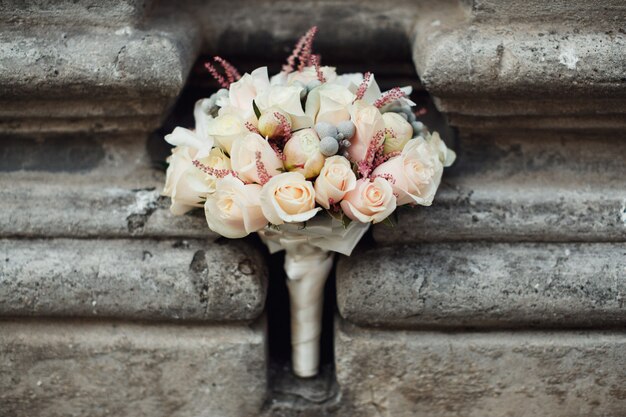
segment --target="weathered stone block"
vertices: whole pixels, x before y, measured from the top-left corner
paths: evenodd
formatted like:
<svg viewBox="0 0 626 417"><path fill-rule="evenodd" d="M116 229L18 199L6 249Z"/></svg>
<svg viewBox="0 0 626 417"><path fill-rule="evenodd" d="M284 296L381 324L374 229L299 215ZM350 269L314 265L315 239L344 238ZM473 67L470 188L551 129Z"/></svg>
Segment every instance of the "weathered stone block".
<svg viewBox="0 0 626 417"><path fill-rule="evenodd" d="M199 44L196 28L190 23L181 28L176 19L155 19L145 25L148 29L126 27L116 30L105 28L73 29L66 27L26 25L12 30L0 31L0 85L2 92L0 119L0 130L7 133L26 135L35 133L41 135L62 132L148 132L159 127L166 111L182 89L191 66L196 57Z"/></svg>
<svg viewBox="0 0 626 417"><path fill-rule="evenodd" d="M13 0L4 0L0 5L0 22L18 26L27 25L31 26L45 24L63 25L65 27L69 27L95 25L107 28L138 23L144 16L146 11L150 6L153 0L111 0L104 2L96 0L37 0L33 1Z"/></svg>
<svg viewBox="0 0 626 417"><path fill-rule="evenodd" d="M455 148L458 157L454 165L446 169L440 189L431 207L402 208L398 211L398 226L393 228L382 225L374 226L374 236L377 242L385 244L425 241L487 240L496 241L625 241L626 234L626 167L617 155L626 155L626 144L623 135L522 134L518 132L514 134L477 135L463 135Z"/></svg>
<svg viewBox="0 0 626 417"><path fill-rule="evenodd" d="M626 394L624 384L626 364L626 335L622 332L510 332L464 333L396 332L361 329L339 321L336 328L335 349L337 376L342 392L343 407L339 415L368 416L479 417L526 416L579 417L623 416L626 412Z"/></svg>
<svg viewBox="0 0 626 417"><path fill-rule="evenodd" d="M592 6L583 2L566 3L505 1L497 2L488 0L472 2L447 2L425 10L418 18L413 46L413 56L417 71L427 90L436 97L438 107L447 114L450 123L467 131L513 129L576 130L624 130L626 126L624 111L626 100L624 85L626 38L614 25L626 19L622 5L610 0Z"/></svg>
<svg viewBox="0 0 626 417"><path fill-rule="evenodd" d="M21 417L100 416L192 417L203 416L245 417L258 415L266 396L266 351L263 326L211 326L143 325L120 323L71 321L55 322L30 322L0 321L0 416Z"/></svg>
<svg viewBox="0 0 626 417"><path fill-rule="evenodd" d="M267 273L264 260L258 249L244 240L215 243L199 240L72 240L68 239L38 240L9 240L0 240L0 316L111 317L123 319L149 319L227 321L249 321L257 318L262 312L266 295Z"/></svg>
<svg viewBox="0 0 626 417"><path fill-rule="evenodd" d="M356 324L392 327L432 328L447 327L566 327L626 325L626 308L623 303L626 292L626 244L522 244L459 243L455 244L425 244L379 248L341 259L337 269L337 297L340 314L346 319Z"/></svg>
<svg viewBox="0 0 626 417"><path fill-rule="evenodd" d="M169 210L170 199L160 196L165 180L164 172L154 168L146 151L146 143L133 136L121 136L113 138L70 136L61 135L40 140L22 137L0 137L0 208L0 237L36 238L43 236L50 237L103 238L156 237L217 239L217 235L209 230L201 208L191 215L173 216Z"/></svg>

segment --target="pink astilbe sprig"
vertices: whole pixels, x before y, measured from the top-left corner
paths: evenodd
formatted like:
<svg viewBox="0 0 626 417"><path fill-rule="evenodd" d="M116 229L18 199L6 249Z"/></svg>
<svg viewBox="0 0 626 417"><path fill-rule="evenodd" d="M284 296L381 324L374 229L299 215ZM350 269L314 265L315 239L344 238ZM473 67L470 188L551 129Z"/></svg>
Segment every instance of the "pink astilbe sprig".
<svg viewBox="0 0 626 417"><path fill-rule="evenodd" d="M314 54L316 55L312 55L311 60L314 67L316 71L317 78L320 82L321 83L325 83L326 81L320 66L320 59L321 59L319 54Z"/></svg>
<svg viewBox="0 0 626 417"><path fill-rule="evenodd" d="M224 71L226 77L219 73L218 69L211 63L207 61L204 65L207 70L208 70L215 80L219 83L221 87L225 88L229 88L230 84L241 78L240 74L232 64L220 57L216 55L213 59L216 63L220 65Z"/></svg>
<svg viewBox="0 0 626 417"><path fill-rule="evenodd" d="M372 171L374 170L375 166L376 155L383 149L384 138L385 130L379 130L372 138L366 152L365 158L361 161L357 163L357 168L358 172L362 178L368 178Z"/></svg>
<svg viewBox="0 0 626 417"><path fill-rule="evenodd" d="M257 127L253 125L253 124L249 122L245 122L245 126L250 132L255 133L261 135L261 134Z"/></svg>
<svg viewBox="0 0 626 417"><path fill-rule="evenodd" d="M292 53L287 60L287 64L283 66L283 72L290 73L294 71L296 67L296 60L298 60L298 71L302 71L306 65L310 65L310 60L312 53L312 44L317 31L317 26L314 26L308 30L306 34L299 39Z"/></svg>
<svg viewBox="0 0 626 417"><path fill-rule="evenodd" d="M203 164L198 160L193 160L192 162L194 166L202 171L207 174L214 176L218 178L223 178L227 176L227 175L231 175L235 177L235 178L239 178L237 173L235 171L228 169L216 169Z"/></svg>
<svg viewBox="0 0 626 417"><path fill-rule="evenodd" d="M405 94L400 88L396 87L390 90L385 93L378 99L374 102L374 106L378 108L382 108L381 107L405 96Z"/></svg>
<svg viewBox="0 0 626 417"><path fill-rule="evenodd" d="M262 185L266 184L270 179L271 178L265 167L265 166L261 159L261 153L262 152L258 151L255 153L256 163L257 172L259 179L259 183Z"/></svg>
<svg viewBox="0 0 626 417"><path fill-rule="evenodd" d="M385 155L383 152L380 152L376 155L374 163L374 169L383 163L397 156L401 155L401 151L394 151Z"/></svg>
<svg viewBox="0 0 626 417"><path fill-rule="evenodd" d="M218 63L222 66L229 82L232 83L240 79L241 75L235 67L229 62L219 56L215 56L214 61Z"/></svg>
<svg viewBox="0 0 626 417"><path fill-rule="evenodd" d="M396 180L395 179L391 174L386 173L384 174L378 174L370 176L370 181L372 181L376 178L382 178L386 180L391 184L395 184Z"/></svg>
<svg viewBox="0 0 626 417"><path fill-rule="evenodd" d="M369 85L372 74L371 72L366 72L364 75L363 79L357 90L356 95L354 102L355 101L363 99Z"/></svg>
<svg viewBox="0 0 626 417"><path fill-rule="evenodd" d="M282 151L281 150L277 143L273 142L270 142L270 146L271 146L275 153L278 157L280 159L283 161L285 161L286 157Z"/></svg>
<svg viewBox="0 0 626 417"><path fill-rule="evenodd" d="M289 123L284 115L278 112L274 112L274 117L278 120L280 129L281 129L283 138L285 142L291 138L291 128Z"/></svg>

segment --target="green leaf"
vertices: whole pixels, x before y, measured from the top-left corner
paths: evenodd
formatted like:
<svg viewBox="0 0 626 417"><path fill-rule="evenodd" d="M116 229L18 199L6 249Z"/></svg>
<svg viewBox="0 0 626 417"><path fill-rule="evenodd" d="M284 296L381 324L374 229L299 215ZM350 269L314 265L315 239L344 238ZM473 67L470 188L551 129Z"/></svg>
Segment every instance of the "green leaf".
<svg viewBox="0 0 626 417"><path fill-rule="evenodd" d="M307 222L305 221L304 221L301 227L298 228L298 230L305 230L307 226Z"/></svg>
<svg viewBox="0 0 626 417"><path fill-rule="evenodd" d="M257 106L254 100L252 102L254 112L258 120L261 116L261 112Z"/></svg>
<svg viewBox="0 0 626 417"><path fill-rule="evenodd" d="M342 215L342 219L341 219L344 229L346 229L352 221L351 219L344 215Z"/></svg>

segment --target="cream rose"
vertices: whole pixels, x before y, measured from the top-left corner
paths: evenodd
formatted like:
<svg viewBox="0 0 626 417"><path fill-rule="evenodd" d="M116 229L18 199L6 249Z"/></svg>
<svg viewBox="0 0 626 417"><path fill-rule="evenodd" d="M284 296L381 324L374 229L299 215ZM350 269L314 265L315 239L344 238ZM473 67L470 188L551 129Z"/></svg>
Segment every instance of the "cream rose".
<svg viewBox="0 0 626 417"><path fill-rule="evenodd" d="M283 168L282 160L278 157L266 139L255 133L249 133L245 136L239 137L233 142L230 156L232 169L237 172L240 178L247 182L261 183L261 174L257 166L257 152L260 152L260 159L270 177L274 176L280 173Z"/></svg>
<svg viewBox="0 0 626 417"><path fill-rule="evenodd" d="M368 179L362 179L358 180L354 189L346 194L340 205L345 214L351 219L362 223L366 223L370 222L377 223L382 221L390 215L396 208L396 199L391 186L388 181L383 178L378 177L371 181Z"/></svg>
<svg viewBox="0 0 626 417"><path fill-rule="evenodd" d="M314 217L321 208L315 208L315 192L312 183L306 180L302 174L294 172L280 174L272 178L263 186L260 199L263 213L270 223L277 225L287 223L304 222Z"/></svg>
<svg viewBox="0 0 626 417"><path fill-rule="evenodd" d="M285 166L287 170L298 172L304 175L307 179L312 178L318 175L324 164L325 158L320 149L320 140L316 132L312 129L304 129L294 133L284 146L283 153L285 157Z"/></svg>
<svg viewBox="0 0 626 417"><path fill-rule="evenodd" d="M326 84L314 89L308 94L305 106L305 112L315 123L322 122L327 122L336 125L340 122L350 119L349 109L356 96L347 88L337 84Z"/></svg>
<svg viewBox="0 0 626 417"><path fill-rule="evenodd" d="M311 118L305 114L301 104L300 94L303 88L300 86L295 86L273 85L257 98L255 102L261 112L265 111L271 108L275 107L287 113L290 117L293 129L298 129L311 127L313 123Z"/></svg>
<svg viewBox="0 0 626 417"><path fill-rule="evenodd" d="M374 170L373 175L389 175L393 178L392 187L398 195L398 205L413 203L426 206L431 205L442 177L443 167L438 151L425 140L419 137L409 141L403 150L400 156L395 157L380 165Z"/></svg>
<svg viewBox="0 0 626 417"><path fill-rule="evenodd" d="M215 192L209 195L204 206L206 219L210 229L227 238L240 238L264 228L268 223L262 212L260 201L261 186L257 184L244 184L241 180L229 175L223 178L218 179Z"/></svg>
<svg viewBox="0 0 626 417"><path fill-rule="evenodd" d="M408 121L397 113L393 112L387 112L382 115L385 125L385 129L393 131L393 136L390 132L386 132L385 136L384 149L384 154L401 151L409 140L413 137L413 127Z"/></svg>
<svg viewBox="0 0 626 417"><path fill-rule="evenodd" d="M234 140L250 133L249 130L245 127L244 120L237 115L229 114L221 114L215 118L210 120L207 125L207 131L215 140L217 145L224 150L229 153L231 152L232 144Z"/></svg>
<svg viewBox="0 0 626 417"><path fill-rule="evenodd" d="M443 141L442 141L438 132L434 132L427 137L427 141L432 148L436 151L440 160L444 167L448 167L452 165L456 158L456 153L447 147Z"/></svg>
<svg viewBox="0 0 626 417"><path fill-rule="evenodd" d="M198 153L196 149L186 146L178 146L172 150L171 156L166 160L169 164L166 174L166 180L162 195L170 197L171 201L170 211L176 215L181 215L191 210L196 207L202 207L205 198L212 190L211 181L206 174L194 166L192 162L196 157ZM207 158L201 158L200 161L207 164Z"/></svg>
<svg viewBox="0 0 626 417"><path fill-rule="evenodd" d="M212 149L208 156L202 162L207 166L215 169L222 170L231 170L230 158L218 147ZM209 193L215 192L218 178L212 175L207 175L206 181L209 187Z"/></svg>
<svg viewBox="0 0 626 417"><path fill-rule="evenodd" d="M357 180L348 160L341 156L333 156L326 159L323 167L315 182L315 197L317 202L326 209L330 209L330 199L335 204L339 203L347 193L355 188Z"/></svg>
<svg viewBox="0 0 626 417"><path fill-rule="evenodd" d="M369 105L362 101L357 101L352 108L351 113L352 122L355 124L356 130L354 137L350 140L351 145L348 149L349 159L354 162L364 161L369 145L379 131L384 131L385 124L379 109L372 105ZM380 141L384 141L384 137L381 137Z"/></svg>

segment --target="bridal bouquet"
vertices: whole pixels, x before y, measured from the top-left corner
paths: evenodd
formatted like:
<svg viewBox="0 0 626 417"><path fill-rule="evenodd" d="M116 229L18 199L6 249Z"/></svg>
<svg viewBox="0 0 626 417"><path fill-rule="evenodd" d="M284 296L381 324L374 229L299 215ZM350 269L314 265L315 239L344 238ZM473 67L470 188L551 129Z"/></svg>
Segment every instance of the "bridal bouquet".
<svg viewBox="0 0 626 417"><path fill-rule="evenodd" d="M303 377L316 375L318 366L323 286L332 267L334 251L349 255L371 223L385 222L399 205L431 205L444 169L454 161L456 154L447 148L437 133L430 133L411 110L410 88L395 88L382 93L371 73L338 75L333 67L321 66L320 57L312 52L312 43L317 30L314 26L300 40L280 73L269 78L266 66L242 75L224 59L217 57L205 66L223 88L208 98L197 101L194 109L195 129L176 128L164 139L175 147L170 157L163 194L171 197L171 213L182 214L196 207L204 207L208 228L227 238L240 238L257 231L272 252L286 250L285 267L290 295L294 373Z"/></svg>

